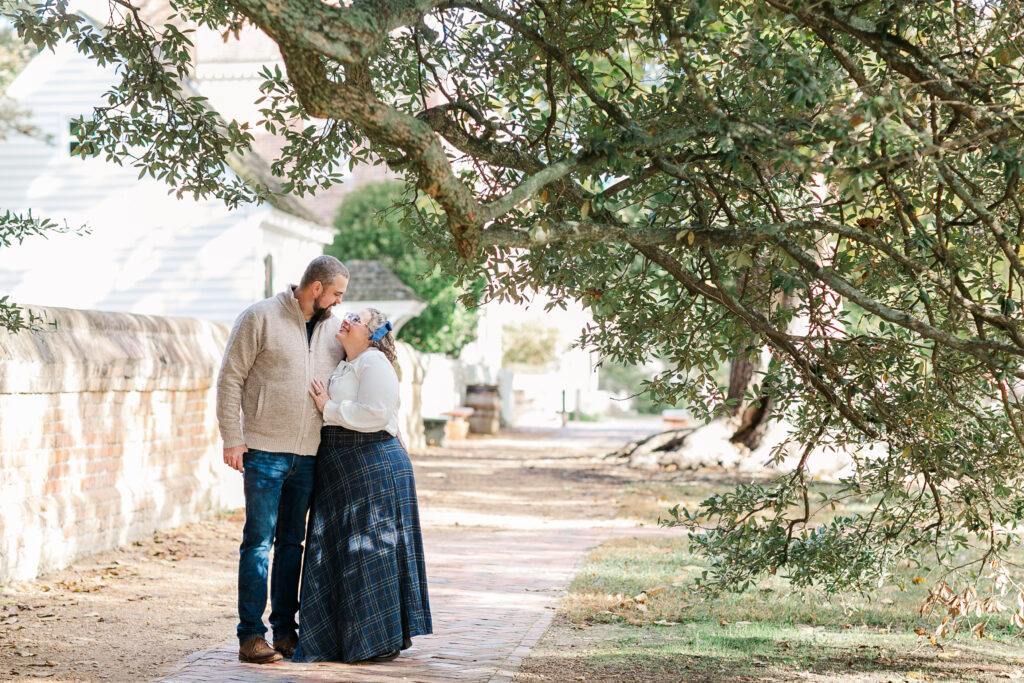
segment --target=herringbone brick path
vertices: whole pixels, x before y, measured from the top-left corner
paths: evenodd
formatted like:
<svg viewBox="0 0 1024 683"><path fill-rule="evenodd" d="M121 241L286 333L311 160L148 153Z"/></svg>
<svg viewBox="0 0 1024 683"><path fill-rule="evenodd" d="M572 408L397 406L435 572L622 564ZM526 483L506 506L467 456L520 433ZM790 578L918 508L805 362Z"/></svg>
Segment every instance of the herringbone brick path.
<svg viewBox="0 0 1024 683"><path fill-rule="evenodd" d="M237 641L227 639L221 647L189 655L177 670L157 680L167 683L228 682L331 681L363 683L470 681L484 683L510 683L521 662L548 628L560 595L568 585L589 548L614 535L647 535L660 530L625 526L577 511L558 520L536 512L544 505L585 505L586 497L569 493L570 486L553 485L549 478L546 489L522 490L499 486L504 470L523 466L523 443L488 441L496 455L482 464L478 456L466 459L490 485L502 495L502 513L477 514L470 527L439 518L447 513L420 502L424 520L424 537L434 634L415 638L412 647L391 663L346 665L341 663L300 664L284 661L265 666L237 662ZM454 473L454 462L427 458L417 463L417 480L443 484L442 472ZM559 434L558 445L590 438L589 447L603 443L622 444L624 434ZM459 516L464 522L471 520L474 496L481 495L481 489L465 491ZM543 457L554 442L527 442L530 456ZM614 482L572 484L571 472L564 470L558 480L576 487L615 486Z"/></svg>
<svg viewBox="0 0 1024 683"><path fill-rule="evenodd" d="M499 683L510 682L520 662L548 628L559 596L587 550L614 531L610 527L582 529L492 530L471 529L426 533L427 562L435 634L414 639L413 647L392 663L348 665L339 663L298 664L286 661L262 666L237 662L237 644L233 640L220 647L191 655L179 670L160 681L179 683L215 681L259 682L268 681L436 682L465 681Z"/></svg>

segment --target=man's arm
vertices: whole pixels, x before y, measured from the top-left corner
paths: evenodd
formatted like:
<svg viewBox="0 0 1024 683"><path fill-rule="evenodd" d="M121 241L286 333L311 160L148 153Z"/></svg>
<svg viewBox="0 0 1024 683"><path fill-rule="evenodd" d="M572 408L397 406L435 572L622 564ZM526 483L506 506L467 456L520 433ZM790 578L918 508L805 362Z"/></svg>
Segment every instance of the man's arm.
<svg viewBox="0 0 1024 683"><path fill-rule="evenodd" d="M243 454L247 451L241 427L241 402L244 383L260 350L260 332L256 317L250 309L240 315L232 330L227 343L217 383L217 414L220 432L224 443L224 462L235 470L242 471Z"/></svg>

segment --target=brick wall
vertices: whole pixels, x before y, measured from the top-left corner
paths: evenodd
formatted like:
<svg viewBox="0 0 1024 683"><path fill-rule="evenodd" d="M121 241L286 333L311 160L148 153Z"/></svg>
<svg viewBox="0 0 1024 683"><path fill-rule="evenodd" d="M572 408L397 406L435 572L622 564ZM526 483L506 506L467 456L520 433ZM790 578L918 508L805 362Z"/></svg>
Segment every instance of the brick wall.
<svg viewBox="0 0 1024 683"><path fill-rule="evenodd" d="M228 330L225 326L196 320L39 307L36 311L55 324L37 332L0 333L0 583L64 566L75 558L135 540L155 530L183 524L224 507L241 505L241 477L223 465L215 415L215 380Z"/></svg>
<svg viewBox="0 0 1024 683"><path fill-rule="evenodd" d="M155 531L185 524L222 509L244 506L241 475L224 465L215 412L216 378L229 330L228 326L197 320L54 308L32 308L52 324L39 331L12 334L0 330L0 584L65 566L76 558L128 543ZM411 450L424 444L420 412L423 371L418 353L399 343L402 406L401 429Z"/></svg>

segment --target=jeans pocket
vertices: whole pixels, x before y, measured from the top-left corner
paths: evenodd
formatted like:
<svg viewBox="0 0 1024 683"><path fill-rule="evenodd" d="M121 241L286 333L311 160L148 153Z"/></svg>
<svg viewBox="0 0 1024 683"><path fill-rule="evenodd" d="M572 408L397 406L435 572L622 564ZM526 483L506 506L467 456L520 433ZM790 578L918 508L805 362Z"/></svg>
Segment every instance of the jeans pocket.
<svg viewBox="0 0 1024 683"><path fill-rule="evenodd" d="M281 481L286 477L291 462L286 456L259 450L249 450L243 457L243 472L247 486L253 485L262 486L263 482L270 483L275 482L279 486Z"/></svg>

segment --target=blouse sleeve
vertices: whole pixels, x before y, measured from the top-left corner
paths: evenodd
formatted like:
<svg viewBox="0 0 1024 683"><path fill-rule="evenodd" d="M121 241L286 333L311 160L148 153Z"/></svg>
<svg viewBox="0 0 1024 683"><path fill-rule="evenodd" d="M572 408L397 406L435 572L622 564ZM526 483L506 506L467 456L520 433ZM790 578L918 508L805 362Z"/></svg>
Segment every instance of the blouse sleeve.
<svg viewBox="0 0 1024 683"><path fill-rule="evenodd" d="M371 358L359 375L358 394L356 400L328 400L324 407L324 418L351 429L362 431L385 428L399 406L399 382L392 366L384 356Z"/></svg>

